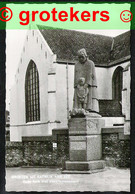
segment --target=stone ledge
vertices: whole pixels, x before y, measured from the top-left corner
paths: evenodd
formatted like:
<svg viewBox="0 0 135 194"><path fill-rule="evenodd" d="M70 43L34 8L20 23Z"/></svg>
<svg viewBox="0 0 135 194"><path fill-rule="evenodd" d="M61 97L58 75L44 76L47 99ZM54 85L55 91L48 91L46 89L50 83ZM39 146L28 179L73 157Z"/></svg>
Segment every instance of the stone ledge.
<svg viewBox="0 0 135 194"><path fill-rule="evenodd" d="M106 170L107 169L99 169L97 170L93 170L83 171L69 170L64 170L60 173L65 174L89 174L102 172Z"/></svg>
<svg viewBox="0 0 135 194"><path fill-rule="evenodd" d="M57 140L57 135L68 135L69 130L67 129L69 128L56 128L52 130L52 137L53 141Z"/></svg>
<svg viewBox="0 0 135 194"><path fill-rule="evenodd" d="M38 142L45 141L51 141L52 140L52 136L31 136L27 137L25 136L23 137L22 138L22 142L27 142L31 141L29 142L34 141L40 141Z"/></svg>
<svg viewBox="0 0 135 194"><path fill-rule="evenodd" d="M66 166L66 170L73 171L91 171L95 170L104 169L105 167L105 161L103 160L96 160L92 161L66 161L65 166Z"/></svg>
<svg viewBox="0 0 135 194"><path fill-rule="evenodd" d="M114 126L112 127L108 127L102 128L102 132L103 134L108 133L106 134L113 133L124 133L124 127L122 126L123 127L118 126L120 127L116 126L117 127Z"/></svg>
<svg viewBox="0 0 135 194"><path fill-rule="evenodd" d="M102 134L110 134L117 133L119 138L119 140L130 140L130 135L124 135L124 128L122 125L121 127L119 126L120 127L116 126L117 127L114 126L112 127L108 127L102 128Z"/></svg>
<svg viewBox="0 0 135 194"><path fill-rule="evenodd" d="M68 128L54 128L53 130L52 128L52 133L53 135L58 134L63 134L67 133L68 135Z"/></svg>

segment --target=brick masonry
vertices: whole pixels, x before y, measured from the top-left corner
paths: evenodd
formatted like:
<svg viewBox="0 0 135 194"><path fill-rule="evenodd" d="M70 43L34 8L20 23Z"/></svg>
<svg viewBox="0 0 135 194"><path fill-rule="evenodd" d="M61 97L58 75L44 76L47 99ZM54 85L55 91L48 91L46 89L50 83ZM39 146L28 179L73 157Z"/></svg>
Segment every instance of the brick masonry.
<svg viewBox="0 0 135 194"><path fill-rule="evenodd" d="M8 167L27 166L55 166L65 168L65 161L69 159L69 150L68 135L68 131L67 129L59 130L57 129L53 131L53 135L49 137L33 137L25 138L24 137L23 142L11 142L7 141L6 144L6 166ZM103 159L107 161L107 165L111 166L122 167L129 167L130 165L130 139L123 135L123 128L119 129L119 131L116 127L115 129L103 129L102 132L102 143Z"/></svg>
<svg viewBox="0 0 135 194"><path fill-rule="evenodd" d="M57 138L53 136L53 139L50 135L50 137L25 137L22 142L14 142L6 141L6 165L7 167L32 166L54 166L63 167L64 165L64 161L68 159L68 137L67 132L65 135L61 134L59 135L58 133Z"/></svg>
<svg viewBox="0 0 135 194"><path fill-rule="evenodd" d="M5 157L6 161L6 166L11 167L15 167L24 165L23 164L23 147L21 142L14 142L6 141L6 153Z"/></svg>
<svg viewBox="0 0 135 194"><path fill-rule="evenodd" d="M32 141L28 142L23 142L23 157L24 155L23 160L23 165L26 166L44 166L48 165L51 166L55 164L54 161L53 154L52 145L51 141L43 141L45 142L39 141Z"/></svg>
<svg viewBox="0 0 135 194"><path fill-rule="evenodd" d="M130 167L130 137L128 136L124 136L124 134L116 130L111 131L109 132L110 128L108 131L103 129L102 141L103 159L107 161L107 164L111 166L122 167Z"/></svg>
<svg viewBox="0 0 135 194"><path fill-rule="evenodd" d="M122 111L121 104L116 100L99 100L99 106L100 114L104 117L121 117L122 115Z"/></svg>

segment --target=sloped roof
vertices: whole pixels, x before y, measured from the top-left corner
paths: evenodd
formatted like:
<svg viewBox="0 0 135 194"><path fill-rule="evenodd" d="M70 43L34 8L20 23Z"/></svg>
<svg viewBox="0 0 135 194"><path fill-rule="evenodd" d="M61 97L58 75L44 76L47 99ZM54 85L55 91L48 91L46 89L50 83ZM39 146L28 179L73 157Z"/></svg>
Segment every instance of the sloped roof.
<svg viewBox="0 0 135 194"><path fill-rule="evenodd" d="M77 59L77 51L82 48L85 48L89 57L94 63L99 65L102 66L107 66L109 62L113 60L118 59L122 56L126 55L126 57L129 53L128 48L129 50L129 34L126 34L126 38L124 34L122 35L122 39L121 41L120 34L119 38L114 38L114 48L117 51L111 52L111 51L113 40L113 38L108 36L99 35L76 31L74 30L56 29L44 26L38 26L39 29L41 33L45 39L51 49L53 53L57 55L57 61L62 61L75 62ZM123 39L124 41L124 51L122 50L123 48L123 44L119 46L119 45L122 41ZM118 49L119 52L117 52Z"/></svg>
<svg viewBox="0 0 135 194"><path fill-rule="evenodd" d="M119 59L127 56L130 55L130 31L129 31L127 32L126 32L120 35L115 37L114 40L113 51L112 49L111 56L111 61Z"/></svg>

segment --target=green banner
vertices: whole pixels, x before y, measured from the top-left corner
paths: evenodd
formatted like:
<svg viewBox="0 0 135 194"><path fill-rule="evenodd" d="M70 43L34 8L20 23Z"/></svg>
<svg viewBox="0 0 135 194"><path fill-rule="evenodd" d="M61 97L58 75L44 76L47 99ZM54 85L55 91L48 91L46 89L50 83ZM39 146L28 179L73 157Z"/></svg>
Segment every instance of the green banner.
<svg viewBox="0 0 135 194"><path fill-rule="evenodd" d="M0 6L0 29L3 29L6 22L6 29L35 29L39 24L41 29L47 27L70 29L119 29L125 30L131 28L131 23L134 19L134 13L130 13L131 5L132 3L74 3L36 3L10 3L6 3L6 7L1 1Z"/></svg>

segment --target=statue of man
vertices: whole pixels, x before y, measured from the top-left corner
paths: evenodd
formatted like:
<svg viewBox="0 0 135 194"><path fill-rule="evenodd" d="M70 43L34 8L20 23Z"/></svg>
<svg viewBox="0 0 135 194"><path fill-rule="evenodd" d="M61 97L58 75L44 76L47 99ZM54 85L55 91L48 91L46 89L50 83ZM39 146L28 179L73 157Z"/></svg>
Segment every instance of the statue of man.
<svg viewBox="0 0 135 194"><path fill-rule="evenodd" d="M93 62L94 61L89 60L87 56L86 50L84 48L78 51L78 60L79 60L75 65L74 90L74 98L73 109L79 109L80 107L80 102L78 96L78 91L77 93L78 87L77 89L78 83L78 82L82 76L85 80L85 82L84 87L88 89L87 100L86 104L84 109L90 112L99 112L99 108L97 92L97 84L95 70L95 66Z"/></svg>

